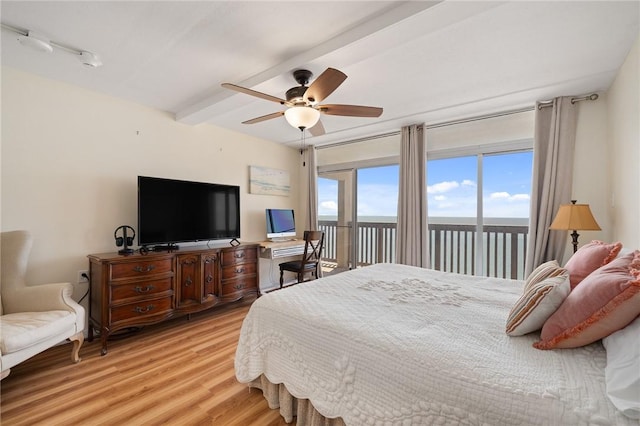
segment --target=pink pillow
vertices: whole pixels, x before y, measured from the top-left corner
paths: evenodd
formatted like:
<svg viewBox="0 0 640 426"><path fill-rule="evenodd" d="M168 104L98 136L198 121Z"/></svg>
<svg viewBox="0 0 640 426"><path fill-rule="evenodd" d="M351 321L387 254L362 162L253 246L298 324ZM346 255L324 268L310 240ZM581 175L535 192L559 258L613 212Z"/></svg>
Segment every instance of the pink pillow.
<svg viewBox="0 0 640 426"><path fill-rule="evenodd" d="M612 243L608 244L601 241L594 240L578 249L563 267L569 271L570 277L571 289L573 289L587 276L598 268L607 264L616 258L622 247L621 242Z"/></svg>
<svg viewBox="0 0 640 426"><path fill-rule="evenodd" d="M554 314L545 322L541 334L541 340L533 346L538 349L569 348L583 346L594 342L624 327L640 315L640 249L620 257L595 271L587 277L572 291Z"/></svg>

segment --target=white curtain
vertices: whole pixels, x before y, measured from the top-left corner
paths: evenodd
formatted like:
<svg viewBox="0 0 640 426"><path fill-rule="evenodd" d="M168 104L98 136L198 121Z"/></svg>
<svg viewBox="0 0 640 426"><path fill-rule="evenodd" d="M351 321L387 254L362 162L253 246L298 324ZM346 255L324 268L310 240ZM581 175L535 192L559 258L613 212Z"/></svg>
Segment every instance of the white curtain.
<svg viewBox="0 0 640 426"><path fill-rule="evenodd" d="M315 146L309 146L306 150L305 154L306 160L305 158L308 176L308 212L307 214L308 230L319 230L318 225L317 187L317 168L316 151ZM318 270L318 278L323 277L322 266ZM325 244L326 242L326 236L325 238Z"/></svg>
<svg viewBox="0 0 640 426"><path fill-rule="evenodd" d="M563 232L550 232L549 228L561 204L568 204L571 198L576 128L577 105L571 103L571 97L560 97L553 100L551 106L536 105L535 117L532 192L530 210L529 235L525 268L525 276L542 263L554 259L561 261L564 253L567 235Z"/></svg>
<svg viewBox="0 0 640 426"><path fill-rule="evenodd" d="M318 230L317 196L317 180L316 151L315 146L309 146L306 150L306 160L305 158L308 176L308 214L307 219L309 230Z"/></svg>
<svg viewBox="0 0 640 426"><path fill-rule="evenodd" d="M423 125L412 125L402 128L401 135L401 150L399 174L398 214L396 242L396 263L428 268L429 264L426 177L426 155L425 130Z"/></svg>

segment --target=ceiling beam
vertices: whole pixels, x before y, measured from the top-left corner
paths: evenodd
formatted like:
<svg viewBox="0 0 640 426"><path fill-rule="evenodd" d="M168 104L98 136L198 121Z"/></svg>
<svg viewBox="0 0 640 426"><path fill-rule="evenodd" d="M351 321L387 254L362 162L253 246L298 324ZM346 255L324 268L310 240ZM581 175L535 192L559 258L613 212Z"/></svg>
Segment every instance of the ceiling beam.
<svg viewBox="0 0 640 426"><path fill-rule="evenodd" d="M385 28L423 11L441 2L442 1L406 1L367 21L301 54L292 57L274 66L240 82L233 83L250 88L276 77L289 72L293 69L366 37ZM218 103L234 95L233 92L218 87L214 94L202 100L184 108L177 112L175 117L178 122L193 125L203 123L217 114L227 112L225 108Z"/></svg>

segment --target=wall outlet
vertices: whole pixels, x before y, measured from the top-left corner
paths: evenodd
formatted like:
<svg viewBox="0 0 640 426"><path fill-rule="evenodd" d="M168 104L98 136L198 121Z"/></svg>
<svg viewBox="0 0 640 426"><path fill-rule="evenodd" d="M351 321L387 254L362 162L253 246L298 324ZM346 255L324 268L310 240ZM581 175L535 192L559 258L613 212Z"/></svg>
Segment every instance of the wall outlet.
<svg viewBox="0 0 640 426"><path fill-rule="evenodd" d="M87 277L89 276L87 270L79 270L77 274L77 283L88 283L89 281ZM84 274L85 276L82 275Z"/></svg>

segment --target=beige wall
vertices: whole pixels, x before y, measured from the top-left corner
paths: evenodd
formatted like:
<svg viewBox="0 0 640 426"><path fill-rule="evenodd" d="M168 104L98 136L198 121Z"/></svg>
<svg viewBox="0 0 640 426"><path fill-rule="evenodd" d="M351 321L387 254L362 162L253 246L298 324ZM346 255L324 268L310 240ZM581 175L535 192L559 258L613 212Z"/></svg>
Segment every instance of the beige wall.
<svg viewBox="0 0 640 426"><path fill-rule="evenodd" d="M2 213L2 230L27 229L33 233L35 241L29 262L28 279L33 284L59 281L76 283L77 271L89 269L86 254L115 251L113 232L118 225L128 224L137 229L137 175L143 175L237 185L241 186L241 241L257 241L265 239L264 208L300 208L299 152L291 148L208 125L193 126L177 123L171 114L4 67L2 71ZM249 165L265 166L290 171L292 192L290 198L248 194ZM85 285L76 287L76 298L86 290Z"/></svg>
<svg viewBox="0 0 640 426"><path fill-rule="evenodd" d="M306 173L297 150L209 125L191 126L178 123L167 113L4 67L2 71L1 230L28 229L34 233L35 245L30 259L28 278L33 283L57 281L75 282L77 271L87 268L86 254L114 250L113 229L122 224L137 226L136 175L147 175L241 185L242 199L242 240L255 241L264 239L264 207L295 208L299 218L306 216ZM637 40L613 85L598 101L580 103L574 172L574 198L589 203L603 231L582 233L581 242L594 238L622 241L629 248L640 248L639 216L640 161L638 41ZM248 165L259 165L288 170L291 174L292 194L290 198L248 194ZM318 165L325 165L351 156L350 161L365 160L379 156L397 155L398 138L390 137L353 146L318 151ZM433 129L429 136L430 150L451 144L458 147L461 133L451 134L452 128ZM524 113L517 122L502 127L516 140L532 133L531 121ZM277 275L268 261L261 263L261 280L267 288ZM492 143L475 124L464 132L482 136L481 143Z"/></svg>
<svg viewBox="0 0 640 426"><path fill-rule="evenodd" d="M636 41L608 93L607 100L609 119L607 130L607 148L611 170L608 191L608 198L612 220L612 238L623 243L626 248L633 249L640 249L640 93L640 36Z"/></svg>

